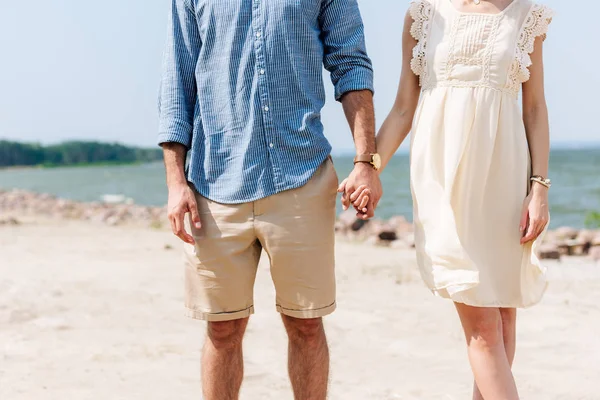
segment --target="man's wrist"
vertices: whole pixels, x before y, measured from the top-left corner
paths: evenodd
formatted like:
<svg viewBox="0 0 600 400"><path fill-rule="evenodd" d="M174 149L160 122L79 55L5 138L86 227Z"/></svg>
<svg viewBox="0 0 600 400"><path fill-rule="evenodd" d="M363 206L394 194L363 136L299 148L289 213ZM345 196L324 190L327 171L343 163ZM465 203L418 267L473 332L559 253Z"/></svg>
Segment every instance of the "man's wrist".
<svg viewBox="0 0 600 400"><path fill-rule="evenodd" d="M371 164L364 162L356 162L354 168L357 170L362 172L365 171L371 173L379 174L378 173L378 172Z"/></svg>
<svg viewBox="0 0 600 400"><path fill-rule="evenodd" d="M186 186L188 185L187 178L186 180L185 176L180 176L178 173L177 176L168 177L167 180L167 187L169 188L173 187Z"/></svg>

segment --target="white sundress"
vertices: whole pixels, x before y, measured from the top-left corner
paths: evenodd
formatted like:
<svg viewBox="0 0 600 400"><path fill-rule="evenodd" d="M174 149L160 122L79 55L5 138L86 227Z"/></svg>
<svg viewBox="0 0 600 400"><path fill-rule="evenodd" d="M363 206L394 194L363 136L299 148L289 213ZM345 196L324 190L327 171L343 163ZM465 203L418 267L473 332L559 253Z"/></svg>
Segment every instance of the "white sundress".
<svg viewBox="0 0 600 400"><path fill-rule="evenodd" d="M415 235L418 263L423 280L435 294L470 306L515 308L528 307L540 301L547 286L545 274L534 251L541 238L532 244L521 246L519 226L523 202L529 190L530 158L526 135L518 98L522 83L529 79L529 67L536 37L544 37L552 17L551 9L528 0L515 0L499 14L466 13L457 10L450 0L418 0L411 2L410 13L414 21L411 31L418 43L414 50L411 68L419 77L422 93L414 119L411 141L411 185L414 207Z"/></svg>

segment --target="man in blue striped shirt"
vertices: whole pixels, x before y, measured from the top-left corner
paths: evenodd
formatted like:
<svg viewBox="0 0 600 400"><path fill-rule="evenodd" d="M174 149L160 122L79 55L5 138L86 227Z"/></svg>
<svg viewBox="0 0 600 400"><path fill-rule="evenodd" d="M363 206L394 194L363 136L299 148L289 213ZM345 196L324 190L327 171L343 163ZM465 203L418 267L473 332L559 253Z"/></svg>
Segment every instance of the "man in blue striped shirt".
<svg viewBox="0 0 600 400"><path fill-rule="evenodd" d="M276 303L289 337L289 371L296 399L326 399L329 364L328 350L321 318L335 310L334 231L337 178L329 155L332 148L324 135L320 115L325 99L322 72L323 65L331 73L336 99L342 103L354 137L357 152L356 165L345 186L352 191L369 190L369 202L357 212L362 219L371 217L381 195L375 140L372 67L365 48L363 26L356 0L173 0L160 97L160 120L159 143L163 146L169 194L169 215L174 233L186 243L186 306L189 317L208 320L208 338L203 349L202 376L204 397L208 400L237 399L243 376L242 339L249 316L253 313L253 284L261 251L265 250L270 257L272 278L277 292ZM184 228L184 215L190 213L191 234ZM186 156L190 161L185 171Z"/></svg>

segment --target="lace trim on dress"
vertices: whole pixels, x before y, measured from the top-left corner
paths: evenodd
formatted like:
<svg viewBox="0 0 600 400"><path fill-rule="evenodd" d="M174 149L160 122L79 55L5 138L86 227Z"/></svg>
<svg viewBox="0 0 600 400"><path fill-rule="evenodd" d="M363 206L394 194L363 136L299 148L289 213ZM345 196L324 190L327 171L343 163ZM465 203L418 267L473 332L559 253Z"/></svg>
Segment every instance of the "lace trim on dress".
<svg viewBox="0 0 600 400"><path fill-rule="evenodd" d="M537 37L541 37L545 39L549 26L554 14L552 10L545 5L535 4L530 11L525 21L518 39L514 62L511 67L509 74L509 84L510 88L518 92L519 90L519 85L529 80L530 76L530 72L528 68L532 65L530 55L534 50L535 41Z"/></svg>
<svg viewBox="0 0 600 400"><path fill-rule="evenodd" d="M430 24L430 20L432 13L432 6L427 0L413 0L410 4L409 12L414 22L411 27L410 32L413 38L417 40L417 44L413 49L413 56L411 62L411 69L420 79L422 86L426 70L426 54L428 37Z"/></svg>

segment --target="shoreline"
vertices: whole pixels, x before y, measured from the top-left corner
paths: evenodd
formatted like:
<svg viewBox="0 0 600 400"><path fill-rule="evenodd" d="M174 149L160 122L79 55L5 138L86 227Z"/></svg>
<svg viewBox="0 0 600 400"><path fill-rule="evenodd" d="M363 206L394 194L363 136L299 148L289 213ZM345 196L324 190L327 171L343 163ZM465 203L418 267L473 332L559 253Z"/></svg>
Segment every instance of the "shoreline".
<svg viewBox="0 0 600 400"><path fill-rule="evenodd" d="M160 163L160 160L156 160L154 161L133 161L129 162L121 161L109 162L111 161L101 162L86 163L64 164L45 164L27 165L5 166L0 166L0 172L4 171L23 170L49 169L66 168L88 168L92 167L115 166L133 166L147 164Z"/></svg>
<svg viewBox="0 0 600 400"><path fill-rule="evenodd" d="M114 196L106 195L104 202L81 202L59 198L53 195L15 189L11 190L0 189L0 225L18 225L23 217L41 216L53 220L79 220L113 226L132 226L156 229L168 229L169 225L166 206L160 207L138 205L123 196ZM413 224L402 216L395 216L386 220L376 219L365 221L356 219L354 209L339 214L335 227L337 236L355 242L362 242L375 246L409 250L415 248ZM560 227L548 231L539 249L538 255L543 259L553 259L558 260L565 256L589 257L595 260L600 260L600 229L578 229L570 227Z"/></svg>

